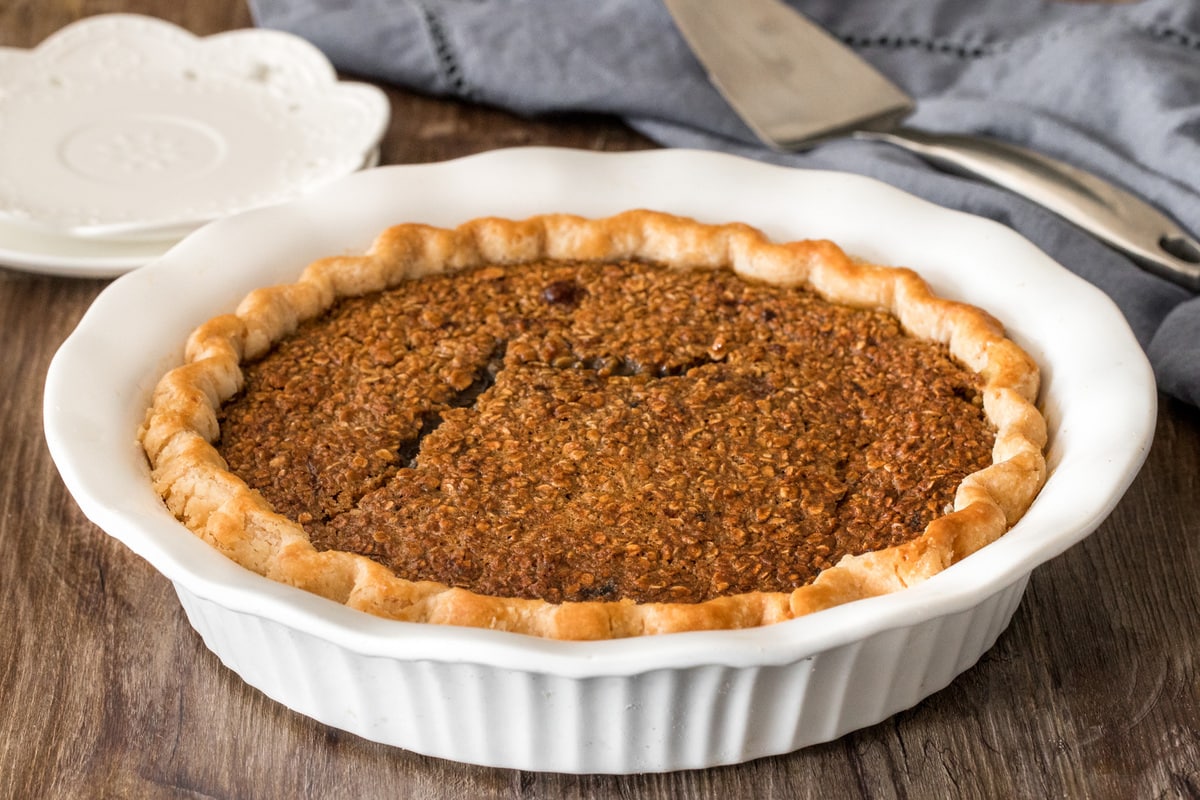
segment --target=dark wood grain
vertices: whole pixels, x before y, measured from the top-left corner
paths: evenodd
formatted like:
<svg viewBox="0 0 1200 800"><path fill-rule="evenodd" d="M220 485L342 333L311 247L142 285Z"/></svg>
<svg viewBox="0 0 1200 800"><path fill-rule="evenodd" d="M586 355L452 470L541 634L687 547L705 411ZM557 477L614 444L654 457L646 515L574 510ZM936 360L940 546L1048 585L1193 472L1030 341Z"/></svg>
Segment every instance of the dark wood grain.
<svg viewBox="0 0 1200 800"><path fill-rule="evenodd" d="M320 725L266 699L217 662L189 626L166 579L83 518L58 477L41 434L41 386L50 357L106 282L50 278L0 270L0 612L0 798L196 797L657 798L1200 797L1200 411L1164 399L1153 451L1130 492L1091 538L1035 572L1023 604L998 644L950 687L884 723L823 746L733 767L666 775L616 777L544 775L471 767L381 746ZM428 161L517 144L550 144L600 149L636 149L650 145L613 120L592 118L524 120L490 109L392 91L395 116L382 150L385 163ZM240 0L181 3L174 0L4 0L0 5L0 45L30 46L79 16L114 10L156 14L202 35L251 23Z"/></svg>

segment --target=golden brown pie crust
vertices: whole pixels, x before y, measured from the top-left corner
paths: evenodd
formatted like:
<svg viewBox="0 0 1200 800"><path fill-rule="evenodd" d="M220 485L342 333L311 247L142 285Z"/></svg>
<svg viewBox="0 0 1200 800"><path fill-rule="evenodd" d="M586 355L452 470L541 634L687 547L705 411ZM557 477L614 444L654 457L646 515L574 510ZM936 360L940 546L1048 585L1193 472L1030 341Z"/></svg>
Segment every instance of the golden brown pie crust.
<svg viewBox="0 0 1200 800"><path fill-rule="evenodd" d="M217 317L199 328L188 341L184 364L163 377L139 435L151 463L154 484L178 519L227 556L258 573L376 615L403 620L483 627L563 639L598 639L691 630L747 627L772 623L856 599L890 592L923 580L1000 536L1022 515L1045 480L1045 423L1034 405L1039 379L1035 363L1005 335L999 323L980 309L935 297L911 270L860 264L824 240L772 244L760 232L741 224L712 226L656 212L634 211L593 221L566 215L547 215L523 221L478 219L451 230L404 224L385 231L366 255L322 259L309 266L296 283L252 292L234 313ZM325 313L338 299L382 290L416 277L483 266L528 263L546 259L611 262L631 259L683 270L729 268L741 276L783 286L805 285L830 302L890 312L912 336L943 344L955 360L982 377L984 413L996 431L992 465L965 477L957 489L953 512L933 520L921 535L903 544L844 558L808 584L789 592L747 592L694 603L611 601L562 602L485 595L431 581L410 581L367 557L338 550L316 550L301 524L282 515L229 470L215 448L220 407L243 386L242 363L258 358L303 322Z"/></svg>

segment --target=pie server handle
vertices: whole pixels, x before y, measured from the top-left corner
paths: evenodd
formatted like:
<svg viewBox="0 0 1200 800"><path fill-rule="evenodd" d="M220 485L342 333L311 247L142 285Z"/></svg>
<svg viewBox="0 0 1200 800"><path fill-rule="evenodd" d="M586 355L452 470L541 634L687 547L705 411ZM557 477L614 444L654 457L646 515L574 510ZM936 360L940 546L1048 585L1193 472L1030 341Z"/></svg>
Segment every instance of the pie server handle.
<svg viewBox="0 0 1200 800"><path fill-rule="evenodd" d="M1200 242L1168 217L1140 199L1090 173L1028 149L988 138L950 134L934 134L903 128L882 131L856 130L855 138L885 142L906 149L944 170L981 179L1012 191L1056 213L1133 259L1143 268L1194 291L1200 291Z"/></svg>

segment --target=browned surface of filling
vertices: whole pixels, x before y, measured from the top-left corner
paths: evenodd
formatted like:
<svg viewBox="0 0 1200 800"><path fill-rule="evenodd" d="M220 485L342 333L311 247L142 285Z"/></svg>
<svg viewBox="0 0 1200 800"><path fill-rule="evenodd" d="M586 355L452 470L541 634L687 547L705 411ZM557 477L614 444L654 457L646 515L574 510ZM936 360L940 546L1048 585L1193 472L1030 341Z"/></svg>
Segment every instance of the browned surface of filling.
<svg viewBox="0 0 1200 800"><path fill-rule="evenodd" d="M281 512L303 523L317 548L366 554L412 580L435 580L490 595L560 600L696 601L747 591L788 591L808 582L842 556L897 544L918 535L931 519L945 511L962 477L989 464L993 435L981 411L977 377L950 361L943 348L905 336L892 316L828 304L808 292L745 281L728 272L670 271L641 264L597 265L551 262L421 279L384 293L342 302L246 369L246 387L222 409L220 451L232 468Z"/></svg>

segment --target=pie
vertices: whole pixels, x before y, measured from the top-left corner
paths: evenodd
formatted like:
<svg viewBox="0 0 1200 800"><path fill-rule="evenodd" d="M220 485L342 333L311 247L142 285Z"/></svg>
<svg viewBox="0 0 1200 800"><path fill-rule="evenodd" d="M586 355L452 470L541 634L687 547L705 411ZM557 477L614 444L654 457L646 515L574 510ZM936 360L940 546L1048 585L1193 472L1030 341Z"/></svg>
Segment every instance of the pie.
<svg viewBox="0 0 1200 800"><path fill-rule="evenodd" d="M483 217L451 230L406 223L384 231L366 254L317 260L292 284L255 290L232 312L205 322L188 340L184 362L161 379L139 433L157 489L174 515L196 534L245 568L360 610L396 620L484 627L560 639L594 639L763 625L916 584L999 538L1023 515L1045 480L1046 423L1036 407L1039 369L986 311L935 296L912 270L857 262L830 241L773 242L744 223L715 225L637 209L601 220L550 214L520 221Z"/></svg>

